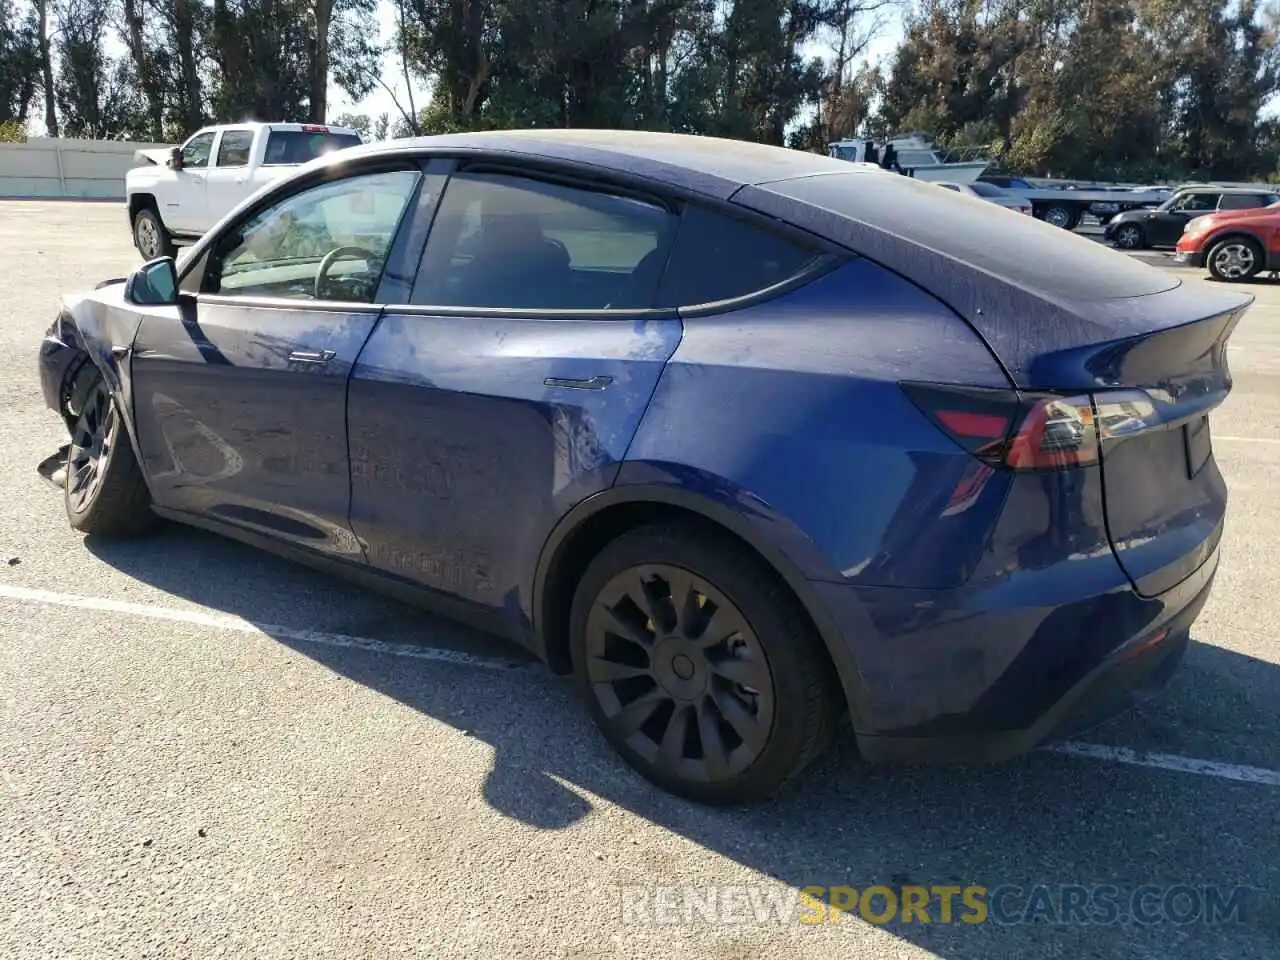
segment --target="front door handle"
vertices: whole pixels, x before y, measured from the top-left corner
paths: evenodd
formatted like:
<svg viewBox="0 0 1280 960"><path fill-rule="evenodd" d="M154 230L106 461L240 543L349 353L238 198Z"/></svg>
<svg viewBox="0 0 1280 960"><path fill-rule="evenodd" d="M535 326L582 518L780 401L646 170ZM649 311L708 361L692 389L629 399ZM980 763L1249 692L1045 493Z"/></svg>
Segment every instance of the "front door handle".
<svg viewBox="0 0 1280 960"><path fill-rule="evenodd" d="M331 350L311 351L296 350L289 352L288 361L292 363L317 364L325 364L336 358L336 352Z"/></svg>

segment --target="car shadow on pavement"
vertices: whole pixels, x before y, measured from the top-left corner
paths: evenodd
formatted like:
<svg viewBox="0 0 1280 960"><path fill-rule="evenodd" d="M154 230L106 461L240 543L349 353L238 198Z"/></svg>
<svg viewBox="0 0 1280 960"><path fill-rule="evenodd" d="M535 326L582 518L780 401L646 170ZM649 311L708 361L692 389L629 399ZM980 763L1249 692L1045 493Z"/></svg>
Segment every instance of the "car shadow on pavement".
<svg viewBox="0 0 1280 960"><path fill-rule="evenodd" d="M864 765L847 737L771 802L748 809L714 810L672 798L632 773L594 731L571 681L538 668L499 672L277 637L277 641L331 670L487 744L494 753L483 796L493 809L529 827L553 831L575 826L604 801L760 874L850 908L838 921L846 927L873 923L945 960L1017 958L1273 958L1280 954L1280 787L1040 752L1001 766L893 768ZM126 543L85 542L102 561L152 586L265 627L272 623L487 652L498 642L210 534L168 526L153 538ZM1280 675L1273 664L1207 644L1196 643L1166 694L1079 739L1274 769L1280 765ZM586 910L618 910L618 924L656 924L655 887L684 887L686 867L670 850L616 833L616 847L599 851L616 888ZM982 889L983 922L955 896L950 922L943 922L940 893L931 894L926 912L906 923L880 893L860 907L860 895L877 884L901 896L904 887ZM834 922L824 908L803 913L824 923L810 927L791 918L798 952ZM726 921L714 934L748 936L751 925Z"/></svg>

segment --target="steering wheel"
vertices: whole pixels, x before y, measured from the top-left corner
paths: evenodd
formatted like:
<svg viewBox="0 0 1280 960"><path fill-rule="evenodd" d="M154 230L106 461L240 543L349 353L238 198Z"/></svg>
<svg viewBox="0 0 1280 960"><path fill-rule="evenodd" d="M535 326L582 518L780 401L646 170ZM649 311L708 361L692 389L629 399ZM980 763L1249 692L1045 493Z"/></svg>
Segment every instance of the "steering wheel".
<svg viewBox="0 0 1280 960"><path fill-rule="evenodd" d="M319 263L314 281L313 288L314 297L318 300L323 299L323 288L327 279L328 272L336 261L342 258L360 258L369 261L377 260L377 256L373 252L363 248L352 246L340 246L328 252Z"/></svg>

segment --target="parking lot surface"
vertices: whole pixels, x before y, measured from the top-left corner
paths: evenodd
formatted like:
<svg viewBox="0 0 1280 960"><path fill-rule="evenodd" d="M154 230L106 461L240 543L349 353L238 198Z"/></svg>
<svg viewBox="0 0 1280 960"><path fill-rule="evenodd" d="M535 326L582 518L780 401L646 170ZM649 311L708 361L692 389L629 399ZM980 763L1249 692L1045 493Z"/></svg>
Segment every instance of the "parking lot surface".
<svg viewBox="0 0 1280 960"><path fill-rule="evenodd" d="M1062 748L996 767L893 769L863 766L849 745L836 749L773 803L745 811L706 810L663 794L631 773L595 733L571 688L504 644L210 535L175 527L127 545L89 541L68 528L59 496L34 469L66 439L61 423L41 403L34 354L63 292L122 275L138 263L119 204L0 202L0 414L7 455L0 463L0 675L5 721L0 737L0 957L182 957L945 958L951 960L1018 958L1274 958L1280 955L1280 610L1276 600L1280 547L1280 285L1255 284L1258 301L1233 338L1234 393L1213 419L1216 455L1233 494L1219 578L1185 664L1166 695ZM933 893L927 920L889 909L879 884L896 900L905 888L956 889L949 923ZM834 919L823 901L849 906ZM962 910L965 894L987 908Z"/></svg>

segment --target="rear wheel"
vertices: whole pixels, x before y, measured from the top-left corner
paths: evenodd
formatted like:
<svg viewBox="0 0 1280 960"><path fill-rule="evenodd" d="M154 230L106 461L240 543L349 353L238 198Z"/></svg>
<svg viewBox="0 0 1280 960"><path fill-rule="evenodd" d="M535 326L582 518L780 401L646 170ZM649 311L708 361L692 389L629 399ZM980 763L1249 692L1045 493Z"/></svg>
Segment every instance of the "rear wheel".
<svg viewBox="0 0 1280 960"><path fill-rule="evenodd" d="M1141 227L1135 224L1123 224L1116 229L1114 236L1114 242L1118 248L1126 250L1135 250L1144 248L1146 244L1145 235Z"/></svg>
<svg viewBox="0 0 1280 960"><path fill-rule="evenodd" d="M150 496L123 420L105 383L99 377L87 393L72 430L72 442L68 451L64 489L64 502L70 526L82 532L112 537L128 537L143 533L155 526L156 518L150 508Z"/></svg>
<svg viewBox="0 0 1280 960"><path fill-rule="evenodd" d="M768 568L736 542L678 524L662 524L632 530L604 548L588 567L575 595L570 625L575 671L594 721L627 762L648 779L677 795L712 805L746 803L768 796L805 767L829 741L840 714L841 697L827 654L791 595Z"/></svg>
<svg viewBox="0 0 1280 960"><path fill-rule="evenodd" d="M174 256L176 251L171 235L154 209L146 207L136 213L133 225L133 230L135 246L144 259L148 261L165 256Z"/></svg>
<svg viewBox="0 0 1280 960"><path fill-rule="evenodd" d="M1208 269L1215 279L1228 282L1242 282L1252 279L1262 269L1264 257L1261 247L1249 238L1229 238L1218 243L1212 247L1207 258Z"/></svg>

